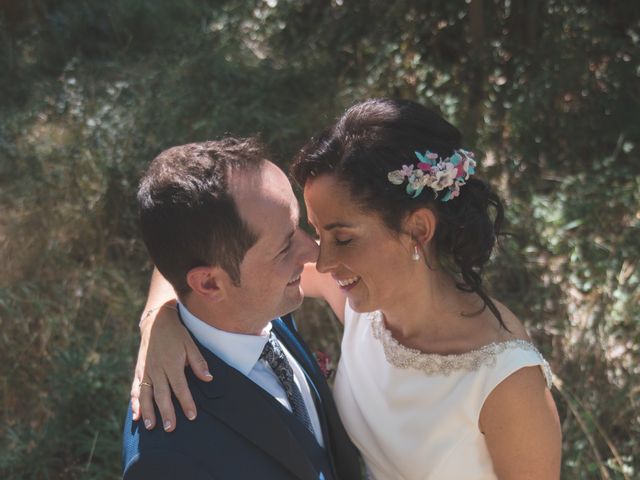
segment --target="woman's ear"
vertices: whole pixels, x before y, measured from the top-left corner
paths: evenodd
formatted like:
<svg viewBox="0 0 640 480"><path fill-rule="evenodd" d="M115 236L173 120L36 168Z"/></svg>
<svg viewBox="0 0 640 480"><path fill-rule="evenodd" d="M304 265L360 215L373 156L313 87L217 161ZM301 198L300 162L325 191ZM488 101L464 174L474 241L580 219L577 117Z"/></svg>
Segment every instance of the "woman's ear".
<svg viewBox="0 0 640 480"><path fill-rule="evenodd" d="M419 208L407 216L404 226L404 231L408 232L416 243L418 243L418 246L424 248L432 239L435 233L437 221L435 213L430 208Z"/></svg>
<svg viewBox="0 0 640 480"><path fill-rule="evenodd" d="M222 268L218 267L201 266L190 269L186 276L187 283L194 293L208 299L213 302L219 302L226 297L226 286L229 280L228 274Z"/></svg>

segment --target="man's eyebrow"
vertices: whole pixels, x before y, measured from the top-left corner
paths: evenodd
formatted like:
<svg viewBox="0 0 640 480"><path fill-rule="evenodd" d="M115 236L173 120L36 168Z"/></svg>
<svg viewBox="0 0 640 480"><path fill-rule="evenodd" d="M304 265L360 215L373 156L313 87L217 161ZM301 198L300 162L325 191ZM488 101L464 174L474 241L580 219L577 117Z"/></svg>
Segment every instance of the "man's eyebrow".
<svg viewBox="0 0 640 480"><path fill-rule="evenodd" d="M334 222L324 226L323 229L328 231L332 230L336 228L351 228L354 226L349 224L340 222Z"/></svg>

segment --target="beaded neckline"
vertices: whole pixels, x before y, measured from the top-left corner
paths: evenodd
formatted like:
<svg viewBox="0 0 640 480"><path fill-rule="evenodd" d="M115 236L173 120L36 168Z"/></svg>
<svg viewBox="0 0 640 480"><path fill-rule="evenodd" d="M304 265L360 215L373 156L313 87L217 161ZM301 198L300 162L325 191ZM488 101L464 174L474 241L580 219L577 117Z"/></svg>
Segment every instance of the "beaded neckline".
<svg viewBox="0 0 640 480"><path fill-rule="evenodd" d="M381 312L377 311L366 314L371 323L373 336L382 343L386 359L390 364L398 368L406 369L410 368L420 370L429 375L443 375L447 376L456 371L477 371L480 367L485 365L491 367L495 366L497 356L504 351L511 349L519 349L536 352L541 361L541 367L549 389L552 384L552 374L549 364L531 342L520 339L509 340L501 342L494 342L474 350L459 354L446 354L424 353L419 350L407 347L399 343L385 326Z"/></svg>

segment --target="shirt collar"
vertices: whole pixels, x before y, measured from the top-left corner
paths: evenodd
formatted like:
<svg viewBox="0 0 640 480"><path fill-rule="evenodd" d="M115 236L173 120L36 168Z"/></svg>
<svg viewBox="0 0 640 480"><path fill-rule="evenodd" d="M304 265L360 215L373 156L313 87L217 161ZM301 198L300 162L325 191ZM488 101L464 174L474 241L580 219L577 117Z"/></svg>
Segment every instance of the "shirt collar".
<svg viewBox="0 0 640 480"><path fill-rule="evenodd" d="M272 326L270 322L259 335L252 335L228 332L216 328L202 321L192 314L184 305L179 303L177 307L186 327L204 347L211 351L226 363L246 376L250 373L259 359L262 352L268 340Z"/></svg>

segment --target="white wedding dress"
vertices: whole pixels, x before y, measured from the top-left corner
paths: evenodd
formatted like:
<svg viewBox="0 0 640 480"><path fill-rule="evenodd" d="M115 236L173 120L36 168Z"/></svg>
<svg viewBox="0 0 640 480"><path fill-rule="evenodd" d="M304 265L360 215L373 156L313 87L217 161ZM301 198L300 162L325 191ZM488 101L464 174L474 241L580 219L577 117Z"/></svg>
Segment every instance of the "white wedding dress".
<svg viewBox="0 0 640 480"><path fill-rule="evenodd" d="M492 390L509 375L524 367L540 365L550 387L551 373L547 363L530 341L518 340L497 343L460 355L427 354L401 346L386 329L380 312L360 314L353 311L347 303L345 314L345 328L342 344L342 355L335 378L334 395L341 418L351 438L362 454L370 479L378 480L487 480L496 478L483 436L478 427L479 414L485 400Z"/></svg>

